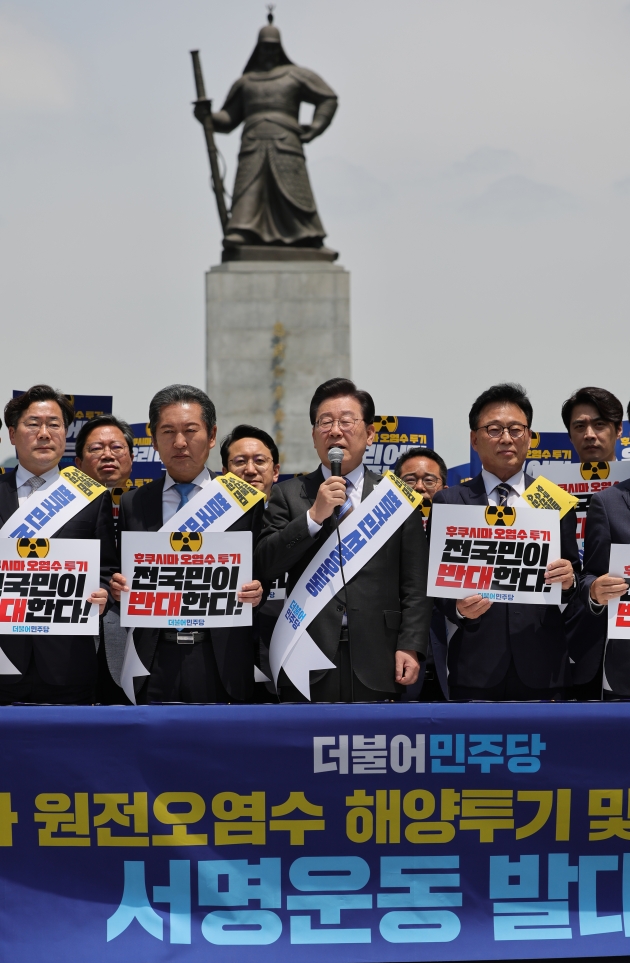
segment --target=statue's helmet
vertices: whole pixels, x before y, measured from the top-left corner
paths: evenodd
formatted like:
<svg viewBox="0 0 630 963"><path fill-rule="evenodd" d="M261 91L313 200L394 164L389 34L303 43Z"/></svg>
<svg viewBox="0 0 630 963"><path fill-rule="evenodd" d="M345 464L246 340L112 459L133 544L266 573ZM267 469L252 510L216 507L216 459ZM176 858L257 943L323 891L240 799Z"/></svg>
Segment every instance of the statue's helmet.
<svg viewBox="0 0 630 963"><path fill-rule="evenodd" d="M293 64L290 60L283 49L280 32L276 26L272 23L273 17L271 13L268 16L269 23L261 28L259 32L257 43L251 56L242 73L252 72L261 69L259 63L263 44L272 44L277 45L279 55L277 66Z"/></svg>

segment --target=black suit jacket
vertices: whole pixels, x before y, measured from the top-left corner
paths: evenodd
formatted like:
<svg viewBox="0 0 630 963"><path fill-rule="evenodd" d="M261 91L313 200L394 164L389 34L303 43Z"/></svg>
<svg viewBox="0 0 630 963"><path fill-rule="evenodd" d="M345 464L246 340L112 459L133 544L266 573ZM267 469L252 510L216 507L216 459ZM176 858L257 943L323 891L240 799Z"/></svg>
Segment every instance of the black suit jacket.
<svg viewBox="0 0 630 963"><path fill-rule="evenodd" d="M211 638L219 673L224 686L230 695L238 701L249 701L254 692L254 657L255 649L254 634L251 627L212 628ZM127 492L121 498L118 523L119 542L124 531L158 532L163 526L162 499L165 477ZM146 668L150 670L153 662L160 630L156 628L144 628L134 630L134 639L138 655ZM264 502L260 501L233 524L227 531L252 531L254 546L261 531ZM142 676L134 681L137 693L146 681ZM216 473L211 473L211 477L216 477Z"/></svg>
<svg viewBox="0 0 630 963"><path fill-rule="evenodd" d="M456 612L456 599L435 598L435 603L447 618L459 627L449 642L448 653L449 685L485 688L498 684L505 676L512 657L520 680L531 688L549 688L569 685L571 681L564 617L557 606L493 603L490 609L478 619L462 619ZM488 505L488 500L481 472L469 481L437 492L433 499L434 504ZM560 521L562 557L571 561L575 572L579 575L580 565L576 537L576 515L572 510ZM563 602L569 602L575 592L563 593ZM526 488L535 480L526 475ZM430 538L431 516L426 530Z"/></svg>
<svg viewBox="0 0 630 963"><path fill-rule="evenodd" d="M22 673L26 672L32 654L39 674L46 683L57 685L90 685L96 683L97 665L94 636L65 636L61 635L39 636L24 635L18 638L0 634L0 645L9 659ZM111 577L117 569L117 558L110 492L105 491L60 528L53 537L71 539L100 539L101 586L108 589ZM0 476L0 525L4 524L19 507L16 485L16 470ZM15 675L0 676L0 681L4 683L18 683L22 676Z"/></svg>
<svg viewBox="0 0 630 963"><path fill-rule="evenodd" d="M597 577L609 571L610 547L613 543L630 544L630 480L626 480L592 496L587 514L583 572L581 583L581 598L586 609L591 584ZM606 645L605 670L607 679L613 691L621 695L630 696L630 644L625 640L610 639ZM606 641L608 609L606 605L600 615L590 617L596 634L594 645L601 653Z"/></svg>
<svg viewBox="0 0 630 963"><path fill-rule="evenodd" d="M348 584L347 608L354 671L363 684L376 691L395 693L403 688L395 684L395 650L400 649L415 650L423 659L427 649L432 605L426 594L428 551L420 512L414 512ZM306 476L293 478L274 486L265 515L265 525L256 552L257 569L265 580L270 581L288 572L287 593L291 591L308 564L334 530L334 519L328 518L315 539L310 536L306 516L323 481L323 474L319 468ZM308 627L308 632L326 656L332 659L337 651L346 598L343 590L329 602ZM365 500L382 477L366 469L362 495ZM311 682L317 682L325 672L311 673Z"/></svg>

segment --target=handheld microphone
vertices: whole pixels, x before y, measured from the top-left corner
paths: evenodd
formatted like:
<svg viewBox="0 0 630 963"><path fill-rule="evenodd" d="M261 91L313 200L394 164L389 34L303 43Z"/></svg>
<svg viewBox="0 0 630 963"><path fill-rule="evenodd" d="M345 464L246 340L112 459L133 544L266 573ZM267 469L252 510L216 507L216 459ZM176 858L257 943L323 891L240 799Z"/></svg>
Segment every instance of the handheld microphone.
<svg viewBox="0 0 630 963"><path fill-rule="evenodd" d="M342 476L341 467L344 453L342 449L338 447L333 447L328 451L328 455L332 476ZM334 515L338 517L342 506L336 506L334 510Z"/></svg>

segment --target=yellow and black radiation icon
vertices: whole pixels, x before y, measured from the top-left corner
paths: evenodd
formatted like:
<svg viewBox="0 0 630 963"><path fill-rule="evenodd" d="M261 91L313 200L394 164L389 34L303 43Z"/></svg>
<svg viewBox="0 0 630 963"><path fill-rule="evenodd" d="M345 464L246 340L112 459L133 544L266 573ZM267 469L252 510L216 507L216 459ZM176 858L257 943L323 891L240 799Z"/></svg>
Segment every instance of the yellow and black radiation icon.
<svg viewBox="0 0 630 963"><path fill-rule="evenodd" d="M530 449L538 449L540 446L540 433L532 431L532 435L530 445Z"/></svg>
<svg viewBox="0 0 630 963"><path fill-rule="evenodd" d="M112 501L115 506L117 506L120 504L120 500L123 494L132 487L133 487L133 483L131 479L127 479L124 486L116 487L110 490Z"/></svg>
<svg viewBox="0 0 630 963"><path fill-rule="evenodd" d="M146 423L145 429L147 437L151 437L150 423Z"/></svg>
<svg viewBox="0 0 630 963"><path fill-rule="evenodd" d="M18 555L22 558L44 558L48 555L49 549L49 540L44 538L30 538L24 537L17 540L17 549Z"/></svg>
<svg viewBox="0 0 630 963"><path fill-rule="evenodd" d="M431 508L432 502L430 498L426 496L424 496L419 507L422 514L424 518L428 518Z"/></svg>
<svg viewBox="0 0 630 963"><path fill-rule="evenodd" d="M201 533L197 532L175 532L170 535L170 543L172 548L176 551L197 552L201 549L203 541Z"/></svg>
<svg viewBox="0 0 630 963"><path fill-rule="evenodd" d="M394 433L398 424L398 418L395 416L376 416L373 424L376 433L382 432L387 433Z"/></svg>
<svg viewBox="0 0 630 963"><path fill-rule="evenodd" d="M580 469L581 476L586 480L606 479L610 473L610 468L609 463L604 461L598 462L589 461L581 464Z"/></svg>
<svg viewBox="0 0 630 963"><path fill-rule="evenodd" d="M488 524L494 526L510 526L514 525L516 518L516 509L507 505L499 506L489 505L485 511L485 519Z"/></svg>

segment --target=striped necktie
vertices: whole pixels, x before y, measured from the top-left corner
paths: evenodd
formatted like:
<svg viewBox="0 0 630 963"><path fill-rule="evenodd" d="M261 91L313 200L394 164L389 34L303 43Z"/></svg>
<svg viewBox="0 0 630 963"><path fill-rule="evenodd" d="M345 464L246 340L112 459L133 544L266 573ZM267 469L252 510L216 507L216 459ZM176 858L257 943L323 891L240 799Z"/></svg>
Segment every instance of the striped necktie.
<svg viewBox="0 0 630 963"><path fill-rule="evenodd" d="M508 506L508 498L512 489L510 485L504 483L497 485L495 490L497 494L498 498L498 507Z"/></svg>
<svg viewBox="0 0 630 963"><path fill-rule="evenodd" d="M352 512L353 508L350 496L350 493L353 488L353 483L349 480L345 478L346 484L346 500L341 508L338 518L340 520L351 512Z"/></svg>

